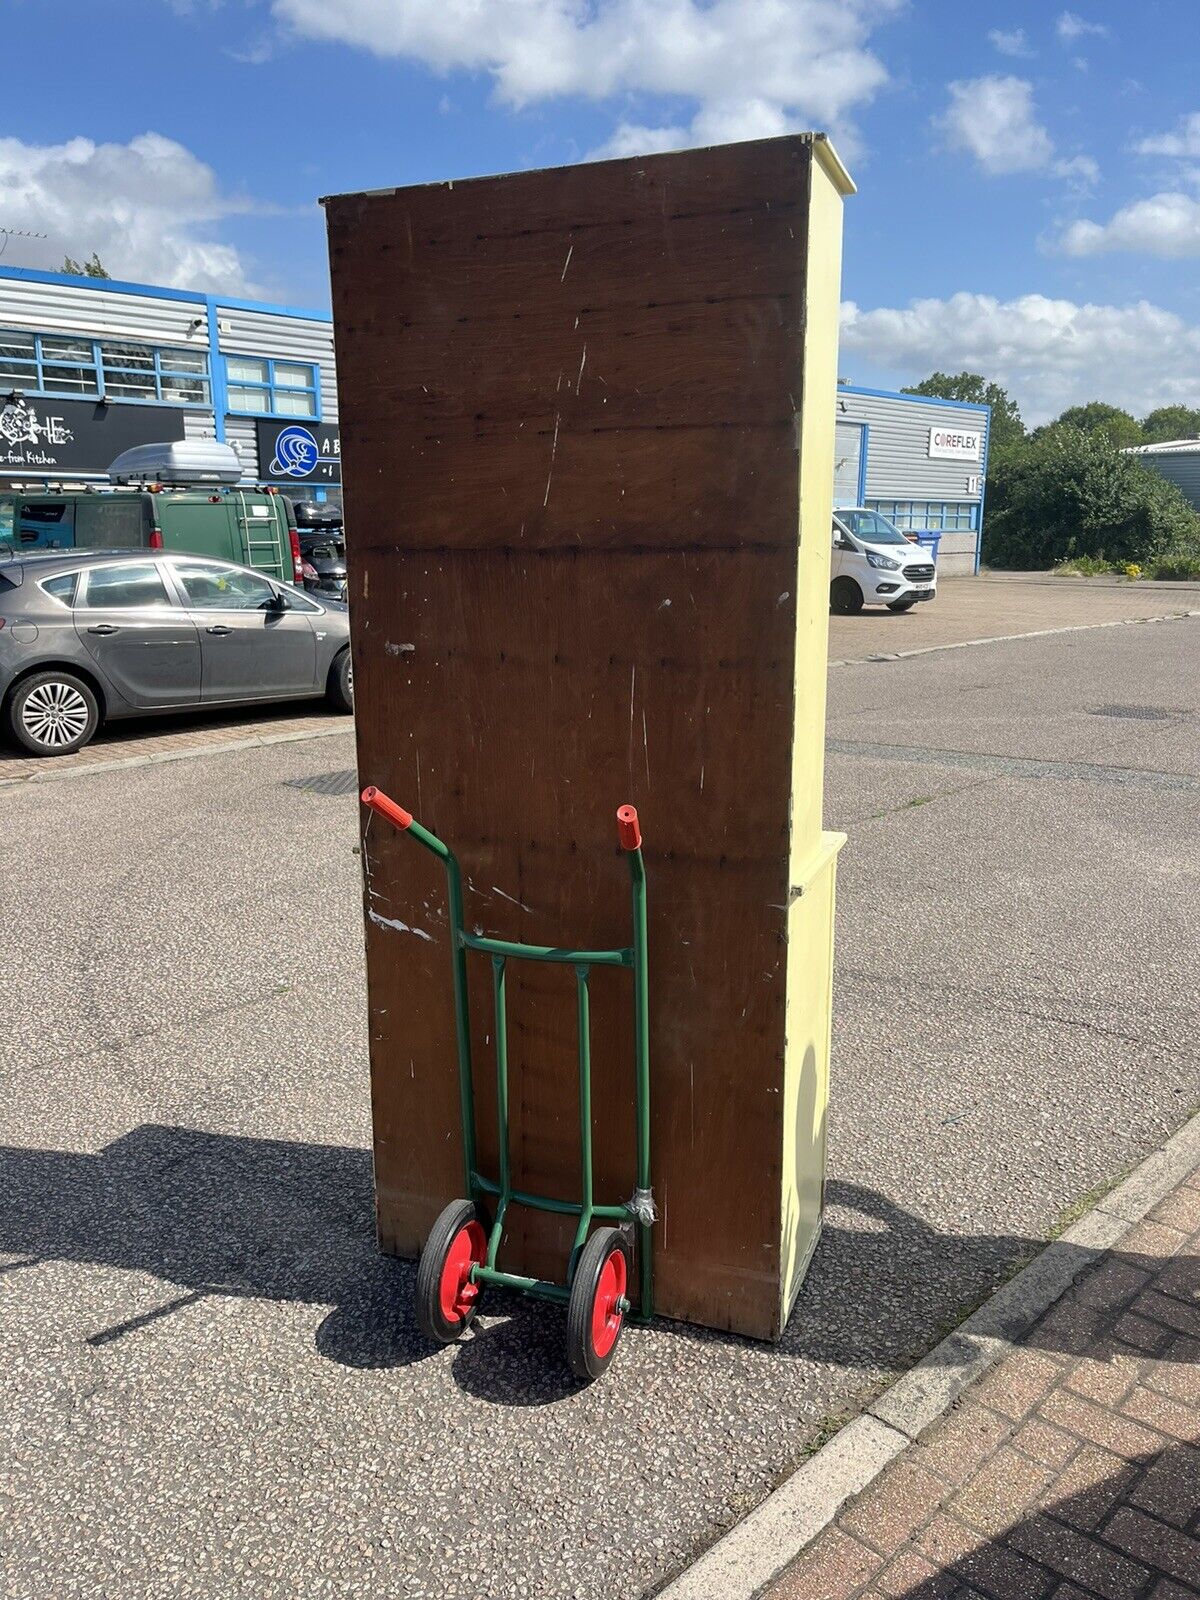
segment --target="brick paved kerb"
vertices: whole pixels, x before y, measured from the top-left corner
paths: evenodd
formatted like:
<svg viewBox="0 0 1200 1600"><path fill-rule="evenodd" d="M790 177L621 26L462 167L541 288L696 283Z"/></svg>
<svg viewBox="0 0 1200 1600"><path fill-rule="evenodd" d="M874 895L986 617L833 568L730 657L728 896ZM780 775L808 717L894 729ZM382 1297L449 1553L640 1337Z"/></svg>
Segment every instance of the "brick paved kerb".
<svg viewBox="0 0 1200 1600"><path fill-rule="evenodd" d="M1058 1261L1067 1292L1042 1294L1045 1309L1013 1343L993 1336L1002 1353L987 1350L984 1328L1014 1321L1003 1290L971 1320L981 1329L976 1381L967 1388L948 1376L956 1342L967 1350L962 1329L920 1365L944 1377L921 1382L919 1367L846 1429L750 1518L665 1591L672 1600L742 1600L1077 1600L1177 1600L1200 1595L1200 1118L1196 1118L1038 1261Z"/></svg>
<svg viewBox="0 0 1200 1600"><path fill-rule="evenodd" d="M1135 1227L937 1424L840 1515L765 1594L763 1600L869 1600L985 1596L993 1600L1165 1600L1200 1592L1200 1174L1197 1170Z"/></svg>

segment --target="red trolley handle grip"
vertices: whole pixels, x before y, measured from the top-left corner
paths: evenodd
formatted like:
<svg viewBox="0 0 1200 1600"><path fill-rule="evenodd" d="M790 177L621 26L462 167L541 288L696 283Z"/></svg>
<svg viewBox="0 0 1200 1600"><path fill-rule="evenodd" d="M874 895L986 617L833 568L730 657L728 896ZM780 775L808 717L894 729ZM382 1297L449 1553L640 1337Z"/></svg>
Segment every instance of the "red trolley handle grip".
<svg viewBox="0 0 1200 1600"><path fill-rule="evenodd" d="M388 820L401 830L407 830L414 820L412 814L399 805L373 785L365 788L360 795L362 803Z"/></svg>
<svg viewBox="0 0 1200 1600"><path fill-rule="evenodd" d="M637 810L632 804L626 804L617 809L618 836L621 847L627 851L640 849L642 838Z"/></svg>

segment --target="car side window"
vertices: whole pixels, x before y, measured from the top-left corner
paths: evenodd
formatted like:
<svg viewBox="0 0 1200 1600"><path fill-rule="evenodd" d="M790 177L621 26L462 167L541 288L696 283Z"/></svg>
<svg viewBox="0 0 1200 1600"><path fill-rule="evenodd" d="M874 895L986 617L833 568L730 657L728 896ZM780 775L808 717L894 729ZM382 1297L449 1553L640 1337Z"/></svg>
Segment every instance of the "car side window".
<svg viewBox="0 0 1200 1600"><path fill-rule="evenodd" d="M96 567L88 569L84 593L78 604L87 609L168 607L173 603L157 566L151 562Z"/></svg>
<svg viewBox="0 0 1200 1600"><path fill-rule="evenodd" d="M46 594L68 607L74 607L76 590L79 576L76 572L55 575L43 581L41 587Z"/></svg>
<svg viewBox="0 0 1200 1600"><path fill-rule="evenodd" d="M287 593L288 606L292 609L300 612L311 613L317 613L321 612L321 607L308 599L297 591Z"/></svg>
<svg viewBox="0 0 1200 1600"><path fill-rule="evenodd" d="M246 610L267 609L274 604L275 588L266 579L240 569L212 563L177 561L172 563L173 569L192 606L208 610Z"/></svg>

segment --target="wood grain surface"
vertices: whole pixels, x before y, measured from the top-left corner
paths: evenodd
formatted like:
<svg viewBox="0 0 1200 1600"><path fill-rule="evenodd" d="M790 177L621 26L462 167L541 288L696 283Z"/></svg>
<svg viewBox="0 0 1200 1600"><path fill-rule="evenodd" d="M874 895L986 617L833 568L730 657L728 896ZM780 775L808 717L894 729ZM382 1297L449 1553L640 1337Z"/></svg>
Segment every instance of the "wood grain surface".
<svg viewBox="0 0 1200 1600"><path fill-rule="evenodd" d="M796 414L800 411L810 146L795 138L327 201L348 527L360 777L395 796L456 850L464 868L468 925L490 935L536 942L620 945L629 942L628 876L613 821L617 804L632 800L642 816L648 879L657 1299L665 1314L764 1337L774 1332L779 1276L781 1127L798 541ZM462 1188L448 935L441 867L376 818L365 829L367 940L378 1219L384 1248L415 1255L434 1214ZM567 969L509 965L513 1164L521 1186L571 1197L578 1187L574 979ZM596 971L592 983L597 1199L623 1201L633 1188L632 990L628 972ZM472 1019L482 1160L495 1167L490 967L472 957ZM562 1276L564 1233L553 1220L514 1213L501 1264Z"/></svg>

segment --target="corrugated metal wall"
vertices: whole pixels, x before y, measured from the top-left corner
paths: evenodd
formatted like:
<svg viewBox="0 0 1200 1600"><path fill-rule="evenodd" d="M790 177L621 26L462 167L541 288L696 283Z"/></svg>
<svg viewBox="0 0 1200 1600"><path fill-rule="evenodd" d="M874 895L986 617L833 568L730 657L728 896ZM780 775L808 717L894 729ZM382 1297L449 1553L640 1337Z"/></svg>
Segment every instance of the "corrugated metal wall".
<svg viewBox="0 0 1200 1600"><path fill-rule="evenodd" d="M1156 453L1136 453L1136 459L1143 465L1156 471L1169 481L1177 485L1196 509L1200 511L1200 444L1193 450L1186 450Z"/></svg>
<svg viewBox="0 0 1200 1600"><path fill-rule="evenodd" d="M0 325L31 332L84 334L91 338L121 337L185 348L208 350L208 328L205 302L160 299L150 295L132 294L83 287L66 278L60 283L44 283L0 277Z"/></svg>
<svg viewBox="0 0 1200 1600"><path fill-rule="evenodd" d="M928 454L930 429L951 425L987 434L988 414L987 408L948 406L913 398L860 393L849 387L838 388L838 423L867 423L866 501L922 501L980 506L981 494L967 490L968 478L984 474L984 462L931 459ZM943 532L939 552L939 570L946 575L959 575L975 571L979 530L952 530Z"/></svg>

